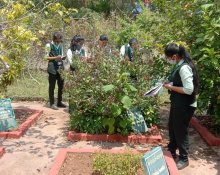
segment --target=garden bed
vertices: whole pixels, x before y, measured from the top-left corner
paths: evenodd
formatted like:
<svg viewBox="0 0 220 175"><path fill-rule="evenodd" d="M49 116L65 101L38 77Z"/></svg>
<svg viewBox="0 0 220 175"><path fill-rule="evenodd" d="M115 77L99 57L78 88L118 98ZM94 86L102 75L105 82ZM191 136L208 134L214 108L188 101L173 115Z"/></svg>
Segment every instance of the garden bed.
<svg viewBox="0 0 220 175"><path fill-rule="evenodd" d="M61 149L58 154L52 167L50 171L49 175L61 175L68 174L81 175L79 174L88 175L100 175L96 173L98 172L94 172L92 166L92 162L91 158L93 153L98 152L114 154L124 154L128 153L128 151L126 151L118 149L107 150L93 149ZM176 165L169 152L165 152L164 155L168 168L170 175L179 175L179 173L176 167ZM141 153L135 150L131 150L133 151L129 151L130 154L139 154ZM139 169L137 175L141 175L145 173L143 173L143 169Z"/></svg>
<svg viewBox="0 0 220 175"><path fill-rule="evenodd" d="M38 110L26 108L15 108L14 111L16 119L17 124L17 128L10 130L6 132L0 132L0 138L20 138L26 131L30 126L36 122L43 112L42 110Z"/></svg>
<svg viewBox="0 0 220 175"><path fill-rule="evenodd" d="M131 134L127 136L123 136L119 134L107 135L109 134L96 134L78 133L73 131L69 131L68 136L68 140L73 141L95 141L114 142L121 142L138 144L153 143L160 143L162 140L162 138L159 131L157 127L156 126L149 129L151 130L147 133L145 134Z"/></svg>
<svg viewBox="0 0 220 175"><path fill-rule="evenodd" d="M202 117L193 117L191 121L191 125L196 129L201 136L208 144L208 145L213 146L220 146L220 133L216 132L219 128L215 126L213 121L212 121L210 117L206 116Z"/></svg>

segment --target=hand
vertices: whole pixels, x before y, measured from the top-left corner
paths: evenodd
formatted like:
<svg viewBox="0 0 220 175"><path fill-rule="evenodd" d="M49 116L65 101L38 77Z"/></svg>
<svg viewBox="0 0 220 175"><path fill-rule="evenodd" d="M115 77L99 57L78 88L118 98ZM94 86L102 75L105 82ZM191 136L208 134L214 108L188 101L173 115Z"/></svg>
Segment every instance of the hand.
<svg viewBox="0 0 220 175"><path fill-rule="evenodd" d="M59 55L55 57L56 62L57 61L61 61L62 60L62 56L60 55Z"/></svg>
<svg viewBox="0 0 220 175"><path fill-rule="evenodd" d="M62 56L61 59L64 60L66 59L66 56Z"/></svg>
<svg viewBox="0 0 220 175"><path fill-rule="evenodd" d="M169 90L171 90L172 86L172 85L168 83L164 83L163 87L164 87Z"/></svg>
<svg viewBox="0 0 220 175"><path fill-rule="evenodd" d="M171 82L169 80L165 80L161 83L165 84L169 84Z"/></svg>

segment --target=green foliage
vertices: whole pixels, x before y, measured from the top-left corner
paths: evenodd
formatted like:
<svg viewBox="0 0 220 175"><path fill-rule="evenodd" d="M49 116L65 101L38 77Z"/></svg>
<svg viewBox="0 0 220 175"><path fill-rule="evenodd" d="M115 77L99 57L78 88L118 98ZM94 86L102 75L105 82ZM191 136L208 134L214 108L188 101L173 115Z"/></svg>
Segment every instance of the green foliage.
<svg viewBox="0 0 220 175"><path fill-rule="evenodd" d="M199 105L199 109L203 111L207 109L207 113L215 118L216 123L220 124L220 107L219 109L220 101L220 60L220 43L218 39L220 32L220 21L219 17L220 13L218 7L218 5L209 1L209 4L202 5L200 9L200 13L195 15L200 22L200 24L195 30L195 40L193 44L193 48L192 49L195 57L198 63L198 68L200 75L200 86Z"/></svg>
<svg viewBox="0 0 220 175"><path fill-rule="evenodd" d="M198 71L200 79L200 93L198 99L198 107L201 112L207 111L210 116L214 117L216 123L220 124L220 110L219 106L220 102L220 86L219 88L220 80L220 68L219 59L220 61L219 52L220 44L218 39L220 30L219 9L220 5L219 1L215 0L200 0L202 1L195 0L185 1L179 0L169 1L163 2L159 0L154 0L153 3L156 4L158 11L163 14L167 22L167 26L173 30L172 40L179 40L186 41L190 48L192 57L197 66Z"/></svg>
<svg viewBox="0 0 220 175"><path fill-rule="evenodd" d="M141 47L153 48L157 48L157 44L163 44L168 42L172 40L173 36L172 31L174 29L167 28L167 19L161 14L157 13L153 13L145 9L142 14L138 15L136 20L133 20L129 18L122 18L118 17L117 21L118 21L120 25L118 30L114 31L110 34L119 48L122 44L126 44L132 38L137 38L140 43ZM166 33L163 32L166 31ZM160 34L163 33L163 35Z"/></svg>
<svg viewBox="0 0 220 175"><path fill-rule="evenodd" d="M30 45L37 40L37 38L35 34L28 28L28 25L29 17L25 15L31 6L26 6L18 2L9 1L7 6L4 6L4 8L1 8L0 11L1 19L3 22L2 40L1 41L0 49L2 52L1 56L5 62L9 63L10 69L6 72L5 72L1 80L0 81L0 92L4 91L7 86L7 85L11 84L13 80L17 77L22 70L25 64L24 60L25 54L28 49L30 49Z"/></svg>
<svg viewBox="0 0 220 175"><path fill-rule="evenodd" d="M143 155L138 154L136 155L128 153L126 154L115 154L99 153L95 153L93 156L93 169L98 173L105 175L129 175L137 175L138 173L142 174L143 170L141 166L141 162L140 160L142 156Z"/></svg>
<svg viewBox="0 0 220 175"><path fill-rule="evenodd" d="M77 68L73 75L69 74L65 75L68 83L66 88L68 93L70 94L70 100L71 128L80 132L99 133L109 133L107 134L120 133L126 136L131 131L132 125L132 119L128 117L127 110L137 106L143 111L148 122L148 126L157 122L157 98L147 98L143 97L144 92L150 87L152 82L144 80L146 74L148 76L148 64L143 64L141 59L136 58L134 62L125 61L121 61L117 58L101 55L86 63L76 59L74 65Z"/></svg>
<svg viewBox="0 0 220 175"><path fill-rule="evenodd" d="M89 6L89 8L95 11L100 13L101 12L105 13L107 16L110 15L111 9L111 1L107 0L99 0L97 1L90 1Z"/></svg>
<svg viewBox="0 0 220 175"><path fill-rule="evenodd" d="M45 46L45 44L51 36L50 36L52 32L57 31L63 31L65 25L71 22L70 14L76 13L76 9L67 9L59 3L51 3L50 1L46 2L40 1L36 4L32 1L28 1L24 0L16 1L11 0L9 1L2 1L2 7L0 8L2 33L1 40L0 50L2 51L1 56L5 62L9 64L10 68L3 76L0 81L0 91L1 93L6 90L6 87L12 83L19 75L25 67L26 63L32 62L33 56L40 53L36 52L37 49ZM44 56L43 49L41 49L41 60Z"/></svg>

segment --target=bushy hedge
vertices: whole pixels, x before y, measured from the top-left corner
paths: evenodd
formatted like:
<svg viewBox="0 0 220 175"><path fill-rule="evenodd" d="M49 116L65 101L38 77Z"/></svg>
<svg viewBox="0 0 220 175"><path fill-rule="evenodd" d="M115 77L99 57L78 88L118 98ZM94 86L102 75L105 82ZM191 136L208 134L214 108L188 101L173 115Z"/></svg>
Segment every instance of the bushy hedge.
<svg viewBox="0 0 220 175"><path fill-rule="evenodd" d="M83 62L80 60L76 60L74 66L76 67L76 71L72 74L66 75L67 82L66 88L70 95L70 121L71 129L81 132L94 133L109 133L107 134L120 133L126 136L131 130L132 120L128 117L127 110L132 108L137 107L142 111L149 127L157 122L158 103L157 98L151 98L143 97L144 92L149 89L152 84L149 78L149 64L143 64L142 60L137 56L134 62L122 61L117 57L111 56L98 55L96 58L87 62Z"/></svg>

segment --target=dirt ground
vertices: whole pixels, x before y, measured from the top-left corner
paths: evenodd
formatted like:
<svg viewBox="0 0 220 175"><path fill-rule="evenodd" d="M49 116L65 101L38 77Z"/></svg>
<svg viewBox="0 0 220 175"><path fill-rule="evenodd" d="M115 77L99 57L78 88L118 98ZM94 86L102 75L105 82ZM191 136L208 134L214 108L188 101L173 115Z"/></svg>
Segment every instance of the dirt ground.
<svg viewBox="0 0 220 175"><path fill-rule="evenodd" d="M62 168L60 170L59 175L102 175L101 173L94 171L93 166L93 161L94 157L93 153L68 153L65 161L63 164ZM136 172L134 173L137 175L144 175L144 172L142 168L138 168L140 169ZM141 161L139 165L140 167L141 165ZM116 159L111 159L114 160ZM80 169L78 168L81 167ZM116 162L118 162L117 160ZM113 163L114 165L114 162Z"/></svg>
<svg viewBox="0 0 220 175"><path fill-rule="evenodd" d="M76 153L72 154L67 154L67 157L59 173L59 175L71 175L69 174L76 175L81 175L88 174L95 175L92 168L92 154L90 153L78 154L80 153ZM81 167L81 170L78 168ZM96 175L98 175L97 173Z"/></svg>
<svg viewBox="0 0 220 175"><path fill-rule="evenodd" d="M18 102L11 104L15 107L20 107L36 109L43 109L44 113L43 114L36 124L29 128L25 135L19 139L0 139L0 147L2 146L6 148L6 153L0 160L0 175L47 175L60 148L99 148L110 149L116 147L124 149L125 148L132 148L142 150L151 150L155 145L130 145L123 143L90 142L81 141L79 142L69 142L66 137L68 130L68 122L69 120L68 111L64 109L59 109L57 112L47 107L49 106L43 102ZM202 139L194 129L190 127L190 165L184 169L180 171L180 175L220 175L220 148L214 147L209 147ZM168 141L167 125L168 111L167 107L162 107L160 113L161 119L161 133L164 140L161 146L165 147L165 146Z"/></svg>

